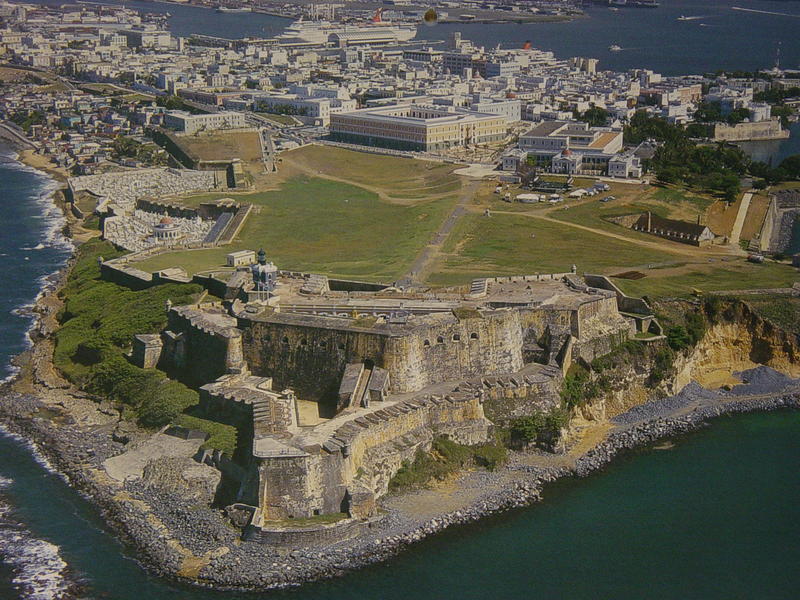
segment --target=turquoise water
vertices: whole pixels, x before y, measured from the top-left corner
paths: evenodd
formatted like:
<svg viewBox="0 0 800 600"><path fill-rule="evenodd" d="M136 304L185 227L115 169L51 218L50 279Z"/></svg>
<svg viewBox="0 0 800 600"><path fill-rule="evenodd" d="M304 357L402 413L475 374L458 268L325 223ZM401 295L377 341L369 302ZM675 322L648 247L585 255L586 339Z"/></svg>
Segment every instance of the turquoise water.
<svg viewBox="0 0 800 600"><path fill-rule="evenodd" d="M138 567L134 557L105 530L102 522L84 500L33 458L29 449L19 440L0 433L0 600L21 595L12 578L35 580L23 597L54 598L73 580L84 584L87 597L120 600L249 598L323 599L556 598L797 598L800 587L800 470L800 413L778 413L723 419L704 432L682 438L673 450L645 452L621 459L603 473L584 480L568 480L547 489L543 504L438 535L387 563L297 591L262 594L219 593L177 586L149 576ZM514 46L528 40L561 56L600 56L602 68L648 67L669 74L731 68L756 68L773 64L776 44L781 40L784 66L795 67L800 63L799 21L791 17L733 12L731 4L770 11L800 14L798 2L666 0L658 11L590 9L591 18L571 24L439 26L421 29L420 38L443 39L455 28L481 44ZM62 265L69 251L58 234L59 221L45 200L48 180L15 164L8 152L0 152L0 227L0 265L7 284L0 298L0 380L10 374L9 357L25 348L29 319L19 309L32 301L48 274ZM153 3L125 3L136 8L172 13L172 31L181 36L193 32L230 37L277 34L288 21L263 15L217 14L205 9ZM675 21L679 14L708 15L707 27ZM606 52L611 42L624 46L621 53ZM796 239L800 251L800 227Z"/></svg>
<svg viewBox="0 0 800 600"><path fill-rule="evenodd" d="M88 597L121 600L194 600L275 598L305 600L344 598L351 600L538 598L596 599L687 598L721 599L741 598L794 599L800 586L800 470L800 412L780 412L721 419L709 430L680 438L673 450L649 450L621 458L604 472L579 480L565 480L546 489L543 503L433 537L384 564L298 590L258 594L224 593L176 586L147 576L109 535L83 499L33 461L28 450L0 436L1 474L14 480L5 493L16 508L16 515L38 536L53 542L84 584Z"/></svg>

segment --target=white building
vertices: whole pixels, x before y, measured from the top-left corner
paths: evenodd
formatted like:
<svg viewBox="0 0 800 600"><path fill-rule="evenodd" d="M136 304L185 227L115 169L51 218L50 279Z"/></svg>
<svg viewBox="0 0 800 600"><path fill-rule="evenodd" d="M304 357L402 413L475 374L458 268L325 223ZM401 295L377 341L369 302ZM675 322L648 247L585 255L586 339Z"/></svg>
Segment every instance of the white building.
<svg viewBox="0 0 800 600"><path fill-rule="evenodd" d="M223 129L233 129L246 127L245 115L242 113L230 111L206 114L191 114L185 111L176 110L174 111L168 111L165 115L165 126L171 129L188 134L192 134L201 131L211 131Z"/></svg>

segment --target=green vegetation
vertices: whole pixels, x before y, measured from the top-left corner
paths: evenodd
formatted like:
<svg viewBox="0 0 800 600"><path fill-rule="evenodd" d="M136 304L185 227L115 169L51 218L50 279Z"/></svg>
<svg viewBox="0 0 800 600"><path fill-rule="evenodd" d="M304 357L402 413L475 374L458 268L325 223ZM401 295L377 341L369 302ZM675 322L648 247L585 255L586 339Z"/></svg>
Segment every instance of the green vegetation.
<svg viewBox="0 0 800 600"><path fill-rule="evenodd" d="M10 117L11 121L27 132L32 125L42 124L44 121L44 113L34 110L32 111L20 111L13 113Z"/></svg>
<svg viewBox="0 0 800 600"><path fill-rule="evenodd" d="M413 461L405 461L399 470L389 482L389 489L395 491L425 487L433 480L441 481L460 470L473 464L492 470L506 461L507 455L506 448L497 442L473 446L465 446L443 437L438 437L433 440L432 446L429 452L418 450Z"/></svg>
<svg viewBox="0 0 800 600"><path fill-rule="evenodd" d="M290 116L285 114L270 113L262 112L255 113L272 121L282 125L295 125L296 123L294 119Z"/></svg>
<svg viewBox="0 0 800 600"><path fill-rule="evenodd" d="M591 126L598 127L606 125L609 115L608 111L601 107L592 107L582 113L577 113L576 111L575 117L579 120L586 122Z"/></svg>
<svg viewBox="0 0 800 600"><path fill-rule="evenodd" d="M695 120L701 123L708 123L725 122L731 125L739 124L750 117L748 108L738 108L733 110L727 115L723 115L721 103L717 102L701 102L694 116Z"/></svg>
<svg viewBox="0 0 800 600"><path fill-rule="evenodd" d="M680 273L662 274L656 271L647 271L648 276L638 280L614 279L615 283L627 294L636 297L648 296L652 298L667 297L690 296L695 289L703 291L717 291L768 288L782 288L789 287L800 278L796 269L784 264L769 262L762 264L755 264L740 260L709 265L699 264Z"/></svg>
<svg viewBox="0 0 800 600"><path fill-rule="evenodd" d="M680 351L697 344L704 335L706 331L706 323L702 314L698 312L689 312L685 314L685 324L680 324L674 325L668 328L666 333L667 343L672 350Z"/></svg>
<svg viewBox="0 0 800 600"><path fill-rule="evenodd" d="M65 306L59 317L61 325L55 335L54 364L69 381L91 392L103 396L123 406L128 417L134 418L146 427L158 427L168 423L184 410L199 401L196 392L179 383L169 380L159 371L141 369L130 364L123 355L130 347L133 334L159 331L166 323L165 302L168 298L178 304L192 302L202 290L201 286L172 284L141 291L134 291L100 279L98 257L113 258L119 254L109 243L93 239L78 248L76 263L61 293Z"/></svg>
<svg viewBox="0 0 800 600"><path fill-rule="evenodd" d="M766 184L774 184L783 181L800 178L800 156L793 156L786 159L779 166L774 168L762 162L752 162L737 145L720 142L713 144L698 144L691 138L704 135L703 124L693 124L688 127L672 124L663 119L649 116L641 111L636 113L625 130L625 143L637 144L651 137L662 143L648 167L655 172L659 181L663 183L685 183L695 188L720 194L728 201L734 201L740 192L740 178L747 174L763 179ZM721 121L721 110L712 104L701 105L698 121ZM733 112L725 119L730 123L740 122L746 117L744 108ZM775 106L772 113L785 119L792 112L787 107ZM756 182L756 187L764 186Z"/></svg>
<svg viewBox="0 0 800 600"><path fill-rule="evenodd" d="M761 317L768 320L784 330L795 334L800 335L800 298L785 296L754 297L744 298L745 302Z"/></svg>
<svg viewBox="0 0 800 600"><path fill-rule="evenodd" d="M610 390L610 384L609 379L601 375L600 377L592 377L591 373L585 369L574 364L564 379L561 394L561 400L565 407L569 408L573 408L584 404L590 400L598 397L605 391Z"/></svg>
<svg viewBox="0 0 800 600"><path fill-rule="evenodd" d="M528 416L517 418L511 421L510 428L511 443L522 442L526 444L535 444L547 448L551 448L560 435L561 429L569 423L569 412L564 408L560 407L547 412L538 412Z"/></svg>
<svg viewBox="0 0 800 600"><path fill-rule="evenodd" d="M461 181L453 172L458 166L442 163L368 153L362 153L329 146L308 146L282 155L285 163L298 165L307 170L325 176L346 180L356 185L362 185L371 190L383 192L388 198L395 198L404 204L410 199L429 199L433 196L451 193L461 189Z"/></svg>
<svg viewBox="0 0 800 600"><path fill-rule="evenodd" d="M455 226L443 248L445 254L428 279L429 283L441 285L463 284L476 277L539 273L568 272L574 262L582 272L605 272L612 268L622 268L666 261L673 256L669 253L643 247L632 243L549 220L533 218L524 214L515 215L494 213L490 219L473 213L465 216Z"/></svg>
<svg viewBox="0 0 800 600"><path fill-rule="evenodd" d="M729 201L734 201L740 191L739 177L747 172L749 161L741 149L734 145L720 143L712 146L696 144L683 126L671 124L664 119L649 116L643 111L639 111L634 116L624 132L626 143L636 144L652 137L663 144L658 149L649 166L656 174L660 182L665 183L685 182L698 189L703 189L722 194Z"/></svg>
<svg viewBox="0 0 800 600"><path fill-rule="evenodd" d="M206 433L210 436L203 445L204 448L219 450L230 457L233 456L237 443L237 432L235 427L217 422L204 419L186 414L182 414L177 416L173 422L175 425L189 429L199 430Z"/></svg>
<svg viewBox="0 0 800 600"><path fill-rule="evenodd" d="M286 182L280 190L237 196L237 200L253 203L257 208L250 216L237 239L229 246L164 254L138 264L139 268L150 271L180 265L190 273L221 267L225 264L225 254L236 250L266 248L270 259L282 268L320 272L333 276L354 277L370 280L392 280L402 275L452 209L454 198L418 202L411 205L399 205L379 200L376 194L355 186L318 178L297 177ZM196 196L192 201L197 204L220 196Z"/></svg>
<svg viewBox="0 0 800 600"><path fill-rule="evenodd" d="M572 206L565 210L556 210L547 215L552 218L601 230L635 240L654 242L652 235L622 227L609 219L616 217L640 213L649 211L658 216L683 220L694 220L700 215L704 215L707 209L714 203L714 199L708 196L694 194L681 186L670 186L668 187L651 187L645 192L636 194L636 201L620 203L612 202L604 203L591 201ZM661 258L675 259L674 254L666 252L670 249L670 244L665 242L665 255ZM674 248L675 253L682 253L680 249Z"/></svg>
<svg viewBox="0 0 800 600"><path fill-rule="evenodd" d="M167 152L152 143L143 144L131 138L123 136L119 136L114 139L113 146L114 151L117 157L125 157L132 158L151 165L167 165L169 158Z"/></svg>

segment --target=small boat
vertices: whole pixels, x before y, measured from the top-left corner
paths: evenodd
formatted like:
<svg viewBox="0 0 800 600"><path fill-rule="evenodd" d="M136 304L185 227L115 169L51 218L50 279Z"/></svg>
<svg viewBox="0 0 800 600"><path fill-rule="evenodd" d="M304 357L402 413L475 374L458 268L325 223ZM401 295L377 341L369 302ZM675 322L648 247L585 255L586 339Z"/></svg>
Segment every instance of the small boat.
<svg viewBox="0 0 800 600"><path fill-rule="evenodd" d="M622 50L622 49L619 45L615 44L612 45L607 49L612 52L618 52Z"/></svg>

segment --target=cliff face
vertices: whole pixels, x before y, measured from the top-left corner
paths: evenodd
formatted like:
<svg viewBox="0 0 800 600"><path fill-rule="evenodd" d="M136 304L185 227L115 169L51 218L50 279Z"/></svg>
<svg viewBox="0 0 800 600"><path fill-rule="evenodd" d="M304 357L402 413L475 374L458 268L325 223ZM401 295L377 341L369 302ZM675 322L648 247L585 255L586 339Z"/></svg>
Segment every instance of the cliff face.
<svg viewBox="0 0 800 600"><path fill-rule="evenodd" d="M794 377L800 376L800 340L793 334L784 331L758 315L745 302L735 302L724 310L719 321L710 327L703 338L688 356L679 358L671 392L676 392L693 379L706 384L717 384L723 374L753 367L760 364L769 366Z"/></svg>
<svg viewBox="0 0 800 600"><path fill-rule="evenodd" d="M569 434L590 421L603 421L625 412L633 407L661 397L675 394L694 379L706 387L718 387L739 382L731 373L765 365L794 377L800 377L800 340L796 335L786 332L758 315L744 302L734 301L725 305L717 317L710 322L703 336L694 347L676 354L671 374L655 387L647 384L655 362L656 348L648 347L641 357L603 374L611 380L611 390L575 410ZM688 302L680 307L687 312L700 309Z"/></svg>

